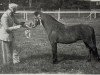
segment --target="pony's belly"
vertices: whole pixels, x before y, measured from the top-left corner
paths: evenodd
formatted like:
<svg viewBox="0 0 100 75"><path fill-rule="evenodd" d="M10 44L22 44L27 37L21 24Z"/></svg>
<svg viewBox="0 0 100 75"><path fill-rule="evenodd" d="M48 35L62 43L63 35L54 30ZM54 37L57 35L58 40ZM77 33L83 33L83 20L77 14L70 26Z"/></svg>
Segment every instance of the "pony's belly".
<svg viewBox="0 0 100 75"><path fill-rule="evenodd" d="M58 40L58 43L67 44L73 43L77 41L79 40L72 40L74 41L70 40L72 41L66 40L68 41L64 40L60 40L59 42Z"/></svg>
<svg viewBox="0 0 100 75"><path fill-rule="evenodd" d="M64 37L64 36L61 38L59 38L58 43L68 44L73 43L79 40L81 40L76 37Z"/></svg>

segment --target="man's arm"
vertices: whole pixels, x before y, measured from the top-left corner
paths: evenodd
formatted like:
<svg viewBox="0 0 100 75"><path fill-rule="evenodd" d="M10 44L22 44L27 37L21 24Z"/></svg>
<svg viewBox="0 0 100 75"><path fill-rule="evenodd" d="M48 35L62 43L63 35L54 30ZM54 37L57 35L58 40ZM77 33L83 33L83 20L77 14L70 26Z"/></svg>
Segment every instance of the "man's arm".
<svg viewBox="0 0 100 75"><path fill-rule="evenodd" d="M21 25L9 27L8 24L9 21L7 20L9 20L7 15L3 15L1 19L1 23L4 28L7 32L14 30L15 30L21 27Z"/></svg>
<svg viewBox="0 0 100 75"><path fill-rule="evenodd" d="M20 26L25 27L25 22L19 22L15 16L13 16L14 18L14 23L17 25L22 25Z"/></svg>
<svg viewBox="0 0 100 75"><path fill-rule="evenodd" d="M13 16L14 18L14 23L18 25L20 25L24 28L26 28L30 29L31 27L30 26L25 24L25 22L20 22L15 18L17 17Z"/></svg>

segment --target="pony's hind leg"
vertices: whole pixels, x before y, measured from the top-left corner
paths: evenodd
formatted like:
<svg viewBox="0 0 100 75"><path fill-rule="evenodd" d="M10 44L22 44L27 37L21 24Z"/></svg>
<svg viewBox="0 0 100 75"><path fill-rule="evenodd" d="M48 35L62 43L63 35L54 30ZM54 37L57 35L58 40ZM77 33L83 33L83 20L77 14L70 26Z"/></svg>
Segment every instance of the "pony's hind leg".
<svg viewBox="0 0 100 75"><path fill-rule="evenodd" d="M92 50L91 49L85 41L84 43L87 49L88 47L89 50L88 57L87 61L90 62L91 60L92 54Z"/></svg>
<svg viewBox="0 0 100 75"><path fill-rule="evenodd" d="M97 60L99 61L100 59L97 49L96 45L96 41L95 32L93 28L92 38L91 39L92 43L90 44L94 44L89 46L94 50L92 52L92 53L96 59ZM92 46L93 47L91 47L91 46Z"/></svg>
<svg viewBox="0 0 100 75"><path fill-rule="evenodd" d="M86 45L89 49L90 56L89 54L90 58L90 61L92 56L91 56L92 54L95 60L100 60L99 56L96 45L91 41L87 41L89 42L85 43Z"/></svg>
<svg viewBox="0 0 100 75"><path fill-rule="evenodd" d="M96 60L99 61L100 59L97 49L96 45L93 49L92 53Z"/></svg>

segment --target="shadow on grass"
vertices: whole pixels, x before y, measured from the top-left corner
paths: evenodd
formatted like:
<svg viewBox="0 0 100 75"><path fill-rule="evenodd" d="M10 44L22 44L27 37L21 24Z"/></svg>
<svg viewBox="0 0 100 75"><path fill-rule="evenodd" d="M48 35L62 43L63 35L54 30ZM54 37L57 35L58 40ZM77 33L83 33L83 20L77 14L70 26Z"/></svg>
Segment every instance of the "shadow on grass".
<svg viewBox="0 0 100 75"><path fill-rule="evenodd" d="M59 54L59 59L58 57L59 61L58 62L69 60L85 60L87 56L84 56L72 54Z"/></svg>
<svg viewBox="0 0 100 75"><path fill-rule="evenodd" d="M29 61L34 60L32 61L36 60L34 61L41 60L50 60L51 59L51 55L49 54L41 54L39 55L32 55L25 58L21 58L20 60L22 61L19 62L23 63L27 61Z"/></svg>
<svg viewBox="0 0 100 75"><path fill-rule="evenodd" d="M28 57L24 58L21 59L21 63L28 61L34 60L32 61L37 60L43 60L52 62L52 55L48 54L42 54L40 55L32 55ZM63 62L61 61L72 60L85 60L87 56L84 56L72 54L73 55L67 54L59 54L58 57L58 63Z"/></svg>
<svg viewBox="0 0 100 75"><path fill-rule="evenodd" d="M11 71L11 72L10 71L10 69L7 69L7 72L5 71L2 73L37 73L48 72L55 72L55 71L56 70L56 72L60 72L59 71L61 65L62 66L61 71L63 68L64 62L65 64L67 60L68 61L71 61L69 60L74 61L78 61L85 60L85 57L87 56L83 56L72 54L73 55L67 54L58 54L58 64L57 65L53 65L52 62L52 55L50 54L41 54L39 55L32 55L28 57L24 58L21 59L21 62L13 67L15 69L12 70ZM57 68L58 66L58 69L57 69L54 68ZM70 62L67 62L68 63ZM73 66L73 63L72 64ZM14 70L14 72L13 71Z"/></svg>

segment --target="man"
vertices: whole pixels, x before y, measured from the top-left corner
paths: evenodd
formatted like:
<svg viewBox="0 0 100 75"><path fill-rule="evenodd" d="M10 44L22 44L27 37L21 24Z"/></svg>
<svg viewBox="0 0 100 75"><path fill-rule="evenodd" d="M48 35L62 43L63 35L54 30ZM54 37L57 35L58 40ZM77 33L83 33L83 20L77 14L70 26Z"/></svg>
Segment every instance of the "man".
<svg viewBox="0 0 100 75"><path fill-rule="evenodd" d="M13 31L18 29L22 27L23 26L19 24L23 24L24 26L24 21L23 23L19 23L15 17L14 15L18 7L18 5L14 3L10 3L12 4L9 4L8 10L2 15L1 20L1 25L2 25L0 29L0 39L2 42L2 49L3 59L3 63L4 65L9 64L13 64L13 56L13 52L17 52L15 51L14 51L13 47L14 49L14 32ZM18 61L16 62L14 61L16 63L20 62L16 59L14 59ZM15 26L16 23L17 26Z"/></svg>

